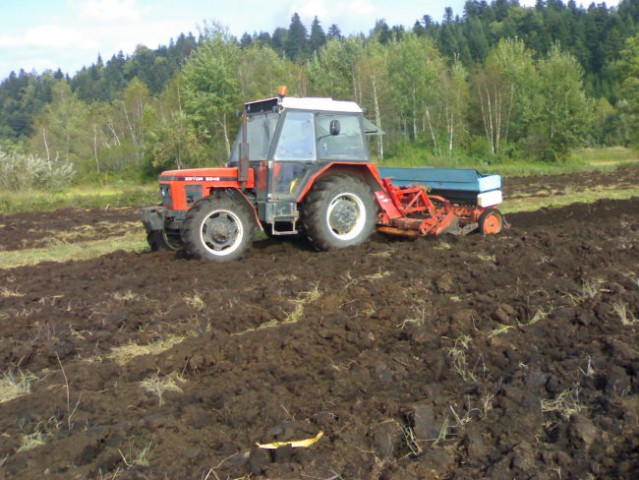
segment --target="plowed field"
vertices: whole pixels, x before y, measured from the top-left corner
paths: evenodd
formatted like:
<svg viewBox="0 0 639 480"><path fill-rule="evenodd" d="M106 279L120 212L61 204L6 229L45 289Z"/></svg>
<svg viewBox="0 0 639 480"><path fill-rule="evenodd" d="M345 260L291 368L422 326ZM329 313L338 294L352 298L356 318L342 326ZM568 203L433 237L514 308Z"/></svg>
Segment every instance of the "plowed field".
<svg viewBox="0 0 639 480"><path fill-rule="evenodd" d="M262 240L240 261L220 265L184 259L172 253L115 252L95 259L0 270L0 418L0 478L25 479L115 478L190 479L536 479L639 478L639 197L507 215L511 227L498 236L445 237L400 241L377 236L361 247L318 254L303 243ZM0 240L5 251L41 247L50 239L91 224L96 236L118 235L123 222L136 222L135 210L68 212L6 216L0 220ZM506 180L506 195L515 198L599 185L604 188L637 183L639 168L615 172ZM29 392L4 402L10 386L29 385ZM314 438L305 449L286 443ZM256 445L278 442L284 445L270 450Z"/></svg>

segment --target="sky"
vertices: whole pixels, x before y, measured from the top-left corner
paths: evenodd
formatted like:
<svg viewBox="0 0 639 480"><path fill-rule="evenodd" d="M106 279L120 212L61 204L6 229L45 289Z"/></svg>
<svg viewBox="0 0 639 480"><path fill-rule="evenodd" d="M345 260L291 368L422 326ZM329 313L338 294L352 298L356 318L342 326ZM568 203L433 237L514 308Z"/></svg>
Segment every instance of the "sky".
<svg viewBox="0 0 639 480"><path fill-rule="evenodd" d="M312 20L316 15L325 31L334 23L338 25L344 35L370 31L377 20L384 19L390 26L402 25L409 29L425 15L429 15L436 21L441 21L446 7L450 6L455 14L462 15L464 0L443 0L439 1L417 0L256 0L0 0L0 80L21 69L28 72L60 69L72 76L83 67L95 63L99 53L105 62L121 50L126 55L131 55L139 44L154 49L161 45L167 45L181 33L197 35L206 22L216 22L229 28L231 33L239 38L244 33L272 32L277 27L288 28L292 14L297 11L309 32ZM536 0L520 0L521 6L533 6ZM618 1L605 1L608 6L616 5Z"/></svg>

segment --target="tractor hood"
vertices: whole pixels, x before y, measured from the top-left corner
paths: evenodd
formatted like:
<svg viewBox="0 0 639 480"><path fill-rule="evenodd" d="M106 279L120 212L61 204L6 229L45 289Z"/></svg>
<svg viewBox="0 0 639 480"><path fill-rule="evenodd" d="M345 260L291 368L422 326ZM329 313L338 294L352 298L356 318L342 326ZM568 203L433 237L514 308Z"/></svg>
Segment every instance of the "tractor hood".
<svg viewBox="0 0 639 480"><path fill-rule="evenodd" d="M163 171L159 178L160 181L175 181L198 182L204 182L237 181L238 177L238 168L234 167L220 167L218 168L206 168L186 169Z"/></svg>

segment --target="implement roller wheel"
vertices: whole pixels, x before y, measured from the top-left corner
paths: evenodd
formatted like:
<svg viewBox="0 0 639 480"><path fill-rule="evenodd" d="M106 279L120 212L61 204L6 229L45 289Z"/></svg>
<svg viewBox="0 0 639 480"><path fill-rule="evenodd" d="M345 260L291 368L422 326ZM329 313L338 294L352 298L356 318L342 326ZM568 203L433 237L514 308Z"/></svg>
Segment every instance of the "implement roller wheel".
<svg viewBox="0 0 639 480"><path fill-rule="evenodd" d="M484 211L480 216L478 221L479 231L484 235L488 235L497 234L501 232L503 228L503 223L504 223L502 214L496 209L491 208Z"/></svg>

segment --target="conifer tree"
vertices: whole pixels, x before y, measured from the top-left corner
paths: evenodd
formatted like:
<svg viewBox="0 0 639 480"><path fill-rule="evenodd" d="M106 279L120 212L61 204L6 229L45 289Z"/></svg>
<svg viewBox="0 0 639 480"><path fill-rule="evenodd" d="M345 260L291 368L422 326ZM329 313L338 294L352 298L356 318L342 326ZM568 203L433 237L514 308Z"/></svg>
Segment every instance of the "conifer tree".
<svg viewBox="0 0 639 480"><path fill-rule="evenodd" d="M317 17L315 17L312 24L310 37L309 39L310 49L312 53L319 51L321 47L323 47L327 40L327 37Z"/></svg>
<svg viewBox="0 0 639 480"><path fill-rule="evenodd" d="M308 37L306 28L303 24L298 14L294 13L291 19L291 23L289 27L284 49L286 54L291 60L296 61L304 59L306 57L308 50Z"/></svg>

